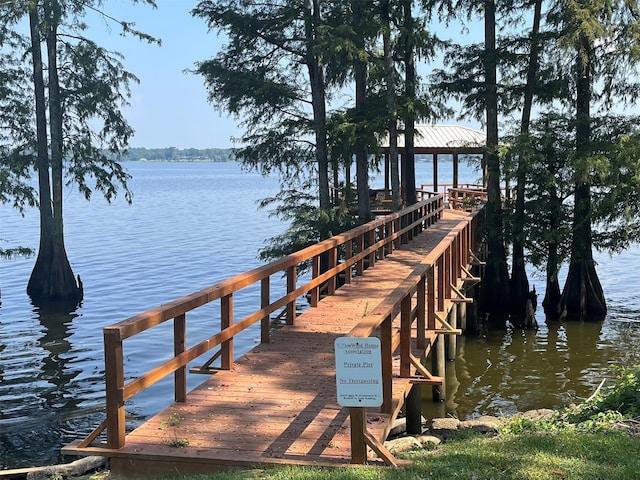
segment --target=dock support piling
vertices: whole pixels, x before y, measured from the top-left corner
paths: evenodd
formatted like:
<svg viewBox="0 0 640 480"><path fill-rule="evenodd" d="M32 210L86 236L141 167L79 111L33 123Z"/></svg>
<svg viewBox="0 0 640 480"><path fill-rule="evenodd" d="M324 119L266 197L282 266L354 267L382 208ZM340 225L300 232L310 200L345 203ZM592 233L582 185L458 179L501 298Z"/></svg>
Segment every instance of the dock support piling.
<svg viewBox="0 0 640 480"><path fill-rule="evenodd" d="M421 386L417 384L412 385L406 398L406 430L407 434L422 434L422 411L421 390Z"/></svg>
<svg viewBox="0 0 640 480"><path fill-rule="evenodd" d="M435 349L432 350L432 363L435 374L437 376L445 377L445 353L444 334L438 334L436 343L435 344ZM444 401L446 398L446 382L442 385L433 385L433 397L434 401Z"/></svg>
<svg viewBox="0 0 640 480"><path fill-rule="evenodd" d="M465 333L467 328L467 304L465 303L460 303L458 306L458 324L463 333Z"/></svg>

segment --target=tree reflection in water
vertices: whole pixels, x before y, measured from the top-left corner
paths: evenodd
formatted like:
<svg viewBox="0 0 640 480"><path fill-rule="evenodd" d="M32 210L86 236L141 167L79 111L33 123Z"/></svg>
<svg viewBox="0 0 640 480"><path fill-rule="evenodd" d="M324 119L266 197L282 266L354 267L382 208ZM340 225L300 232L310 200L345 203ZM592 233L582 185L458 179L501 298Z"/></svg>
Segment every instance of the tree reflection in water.
<svg viewBox="0 0 640 480"><path fill-rule="evenodd" d="M512 329L488 332L475 336L459 336L456 361L447 363L447 398L443 404L433 403L429 394L425 395L425 408L428 416L453 416L464 419L485 415L503 416L538 408L562 408L573 403L578 403L590 396L604 378L612 378L611 365L628 365L640 362L640 354L633 345L638 333L629 336L628 332L613 321L601 322L540 323L541 327L538 331Z"/></svg>
<svg viewBox="0 0 640 480"><path fill-rule="evenodd" d="M86 430L97 422L95 418L89 419L85 415L96 412L96 408L81 408L81 403L85 400L81 386L77 380L83 373L81 366L75 362L81 347L73 345L73 323L79 316L74 306L59 306L55 309L34 307L32 314L32 328L27 332L16 332L12 339L0 334L0 342L10 342L10 347L5 343L0 343L0 352L5 359L11 356L10 361L0 363L0 469L57 463L63 460L58 449L63 443L77 436L77 429ZM42 449L43 443L59 446L55 449Z"/></svg>

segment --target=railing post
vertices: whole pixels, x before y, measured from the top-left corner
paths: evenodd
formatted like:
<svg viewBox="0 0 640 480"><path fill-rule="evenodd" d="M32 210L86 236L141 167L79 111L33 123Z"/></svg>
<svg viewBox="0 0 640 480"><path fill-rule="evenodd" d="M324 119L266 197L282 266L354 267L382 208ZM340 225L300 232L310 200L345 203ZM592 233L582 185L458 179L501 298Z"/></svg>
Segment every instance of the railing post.
<svg viewBox="0 0 640 480"><path fill-rule="evenodd" d="M476 219L476 215L475 214L467 226L467 231L465 247L464 256L464 265L467 266L470 264L470 253L473 249L473 230Z"/></svg>
<svg viewBox="0 0 640 480"><path fill-rule="evenodd" d="M446 299L452 299L452 291L451 287L452 279L452 255L451 251L453 246L450 244L446 249L444 253L444 286L445 290L444 294Z"/></svg>
<svg viewBox="0 0 640 480"><path fill-rule="evenodd" d="M417 285L417 294L416 292L417 304L416 306L417 310L417 336L416 341L418 349L425 349L426 347L425 331L426 327L426 278L424 273Z"/></svg>
<svg viewBox="0 0 640 480"><path fill-rule="evenodd" d="M402 244L406 244L408 240L407 232L403 230L405 230L407 225L407 221L406 214L400 211L400 217L395 220L396 230L400 235L398 244L400 249Z"/></svg>
<svg viewBox="0 0 640 480"><path fill-rule="evenodd" d="M460 264L466 268L469 264L468 259L469 243L470 225L471 221L466 224L461 235L460 247L459 252L460 250Z"/></svg>
<svg viewBox="0 0 640 480"><path fill-rule="evenodd" d="M330 270L337 266L338 256L338 247L334 247L327 252L329 258L328 261L328 270ZM337 284L336 279L338 278L334 274L328 281L328 295L334 295L335 293Z"/></svg>
<svg viewBox="0 0 640 480"><path fill-rule="evenodd" d="M348 262L353 256L353 240L348 240L345 245L345 261ZM345 284L350 284L352 280L352 268L350 267L345 270Z"/></svg>
<svg viewBox="0 0 640 480"><path fill-rule="evenodd" d="M445 284L446 280L445 265L445 255L440 255L437 260L437 311L442 312L445 310Z"/></svg>
<svg viewBox="0 0 640 480"><path fill-rule="evenodd" d="M378 250L378 257L381 261L388 255L393 252L393 247L392 242L387 242L387 240L393 233L393 227L391 222L384 222L378 229L379 233L379 240L381 240L382 244Z"/></svg>
<svg viewBox="0 0 640 480"><path fill-rule="evenodd" d="M477 223L477 213L474 213L474 214L469 225L469 249L475 253L475 231Z"/></svg>
<svg viewBox="0 0 640 480"><path fill-rule="evenodd" d="M429 200L427 204L425 205L424 216L423 220L424 228L428 228L431 224L431 217L432 205L433 203L430 197Z"/></svg>
<svg viewBox="0 0 640 480"><path fill-rule="evenodd" d="M186 350L186 314L182 314L174 317L174 356L177 356ZM187 373L186 366L178 368L174 373L174 398L176 402L182 403L186 402L187 387L186 374Z"/></svg>
<svg viewBox="0 0 640 480"><path fill-rule="evenodd" d="M381 413L391 413L392 407L393 358L392 343L392 320L390 315L381 322L380 330L382 378L383 384L383 402L381 406Z"/></svg>
<svg viewBox="0 0 640 480"><path fill-rule="evenodd" d="M233 295L229 294L221 298L221 330L228 328L233 324ZM221 358L221 369L230 370L233 365L233 337L222 343L221 349L222 353Z"/></svg>
<svg viewBox="0 0 640 480"><path fill-rule="evenodd" d="M349 407L351 430L351 464L362 464L366 463L367 457L367 448L365 440L366 424L366 409L363 407Z"/></svg>
<svg viewBox="0 0 640 480"><path fill-rule="evenodd" d="M311 289L310 294L310 307L317 307L319 302L320 294L320 286L316 286ZM312 279L317 278L320 274L320 255L315 255L312 259Z"/></svg>
<svg viewBox="0 0 640 480"><path fill-rule="evenodd" d="M270 275L261 280L261 308L267 308L270 304ZM261 319L261 343L270 343L270 317L267 313L267 315Z"/></svg>
<svg viewBox="0 0 640 480"><path fill-rule="evenodd" d="M297 271L295 265L287 268L286 274L287 278L287 293L291 293L296 289L297 277ZM291 326L294 322L296 309L296 300L294 299L287 304L286 311L286 323Z"/></svg>
<svg viewBox="0 0 640 480"><path fill-rule="evenodd" d="M375 229L376 228L369 230L368 235L369 233L369 244L371 248L376 243L375 230ZM369 268L371 268L375 266L376 258L376 251L374 248L371 253L369 255Z"/></svg>
<svg viewBox="0 0 640 480"><path fill-rule="evenodd" d="M358 235L357 240L357 251L360 255L365 249L365 237L363 233ZM358 276L362 276L364 272L364 257L357 261L356 268L356 273Z"/></svg>
<svg viewBox="0 0 640 480"><path fill-rule="evenodd" d="M452 244L452 272L451 279L453 284L457 285L457 281L461 276L461 257L460 252L461 238L463 234L462 232L458 232Z"/></svg>
<svg viewBox="0 0 640 480"><path fill-rule="evenodd" d="M427 328L430 330L435 330L436 326L435 305L436 305L435 290L435 270L434 265L431 265L427 272L427 298L428 296L427 305Z"/></svg>
<svg viewBox="0 0 640 480"><path fill-rule="evenodd" d="M105 367L106 404L107 426L107 448L116 449L123 447L125 443L125 427L124 382L124 369L123 346L119 330L113 329L104 329Z"/></svg>
<svg viewBox="0 0 640 480"><path fill-rule="evenodd" d="M411 362L410 358L411 352L411 325L412 321L411 314L411 295L407 294L402 300L401 305L401 320L400 343L400 376L406 378L410 376Z"/></svg>
<svg viewBox="0 0 640 480"><path fill-rule="evenodd" d="M403 228L405 227L409 227L413 222L415 210L414 210L404 215L403 216L404 220L404 224ZM414 235L414 227L412 227L407 229L406 236L406 240L407 242L412 240Z"/></svg>

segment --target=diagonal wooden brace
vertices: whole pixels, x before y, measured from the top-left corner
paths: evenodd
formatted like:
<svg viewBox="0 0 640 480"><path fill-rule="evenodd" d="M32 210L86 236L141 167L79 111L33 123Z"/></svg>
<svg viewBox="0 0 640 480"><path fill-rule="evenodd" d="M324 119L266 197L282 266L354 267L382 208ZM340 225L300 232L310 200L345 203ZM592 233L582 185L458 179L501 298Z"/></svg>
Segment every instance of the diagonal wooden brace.
<svg viewBox="0 0 640 480"><path fill-rule="evenodd" d="M481 281L481 277L476 277L466 268L462 265L460 265L460 267L465 277L462 277L463 282L468 283L477 283Z"/></svg>
<svg viewBox="0 0 640 480"><path fill-rule="evenodd" d="M220 358L223 352L221 348L208 360L200 367L193 367L189 369L189 373L206 374L213 374L219 371L224 370L223 368L215 367L211 367L212 363L219 358Z"/></svg>
<svg viewBox="0 0 640 480"><path fill-rule="evenodd" d="M455 285L451 284L451 288L454 293L459 297L457 298L451 298L451 301L455 303L473 303L473 299L471 298L467 298Z"/></svg>
<svg viewBox="0 0 640 480"><path fill-rule="evenodd" d="M462 333L461 329L457 329L453 327L444 319L437 313L435 313L435 317L446 330L446 331L442 333L446 333L459 335Z"/></svg>
<svg viewBox="0 0 640 480"><path fill-rule="evenodd" d="M401 464L408 464L411 462L407 462L396 459L392 453L376 438L369 432L366 429L364 432L364 439L366 444L384 461L386 465L396 467Z"/></svg>
<svg viewBox="0 0 640 480"><path fill-rule="evenodd" d="M78 448L86 448L106 429L107 425L107 420L105 419L89 436L78 444Z"/></svg>
<svg viewBox="0 0 640 480"><path fill-rule="evenodd" d="M409 358L412 364L416 369L421 376L422 377L414 376L410 377L411 379L411 383L421 383L435 385L442 385L444 382L444 378L435 376L431 374L425 366L412 354L410 354Z"/></svg>
<svg viewBox="0 0 640 480"><path fill-rule="evenodd" d="M478 258L472 250L469 250L470 257L471 261L471 264L476 265L482 266L486 265L486 262L483 261Z"/></svg>

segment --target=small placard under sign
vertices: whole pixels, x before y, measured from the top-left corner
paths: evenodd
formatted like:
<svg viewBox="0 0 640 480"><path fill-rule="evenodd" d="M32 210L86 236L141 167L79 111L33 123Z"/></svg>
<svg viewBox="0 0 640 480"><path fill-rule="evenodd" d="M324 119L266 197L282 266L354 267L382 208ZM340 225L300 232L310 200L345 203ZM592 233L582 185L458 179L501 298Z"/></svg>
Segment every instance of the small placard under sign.
<svg viewBox="0 0 640 480"><path fill-rule="evenodd" d="M362 338L346 337L340 337L334 342L335 351L337 394L338 403L342 406L351 407L376 407L382 405L383 401L381 354L380 341L377 337Z"/></svg>

